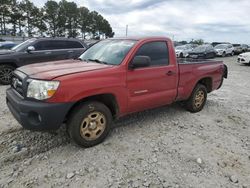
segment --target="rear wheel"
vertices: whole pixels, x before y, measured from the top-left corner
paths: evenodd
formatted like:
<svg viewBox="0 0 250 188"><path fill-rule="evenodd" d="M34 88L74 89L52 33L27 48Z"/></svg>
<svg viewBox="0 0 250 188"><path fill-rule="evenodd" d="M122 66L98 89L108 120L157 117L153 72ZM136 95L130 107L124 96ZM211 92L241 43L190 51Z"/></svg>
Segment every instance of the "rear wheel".
<svg viewBox="0 0 250 188"><path fill-rule="evenodd" d="M92 102L88 102L81 105L74 110L68 122L68 131L70 136L73 140L76 143L81 146L86 147L91 147L96 145L102 142L106 138L109 133L111 129L112 123L112 115L108 107L103 104L99 102L94 101Z"/></svg>
<svg viewBox="0 0 250 188"><path fill-rule="evenodd" d="M205 86L201 84L197 84L197 85L194 89L189 99L186 101L186 105L185 105L187 110L194 113L202 110L206 102L207 98L207 90Z"/></svg>
<svg viewBox="0 0 250 188"><path fill-rule="evenodd" d="M13 72L15 69L16 68L10 65L0 65L0 84L7 85L11 83L11 80Z"/></svg>

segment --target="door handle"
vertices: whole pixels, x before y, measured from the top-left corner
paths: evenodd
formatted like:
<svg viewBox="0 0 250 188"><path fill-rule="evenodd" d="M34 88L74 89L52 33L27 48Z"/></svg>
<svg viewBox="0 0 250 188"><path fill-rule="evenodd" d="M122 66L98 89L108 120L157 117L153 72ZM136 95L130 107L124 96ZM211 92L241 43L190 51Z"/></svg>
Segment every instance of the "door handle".
<svg viewBox="0 0 250 188"><path fill-rule="evenodd" d="M68 51L68 53L73 53L73 51Z"/></svg>
<svg viewBox="0 0 250 188"><path fill-rule="evenodd" d="M46 55L51 54L51 52L45 52Z"/></svg>
<svg viewBox="0 0 250 188"><path fill-rule="evenodd" d="M169 71L165 74L168 76L171 76L175 74L175 72L173 71Z"/></svg>

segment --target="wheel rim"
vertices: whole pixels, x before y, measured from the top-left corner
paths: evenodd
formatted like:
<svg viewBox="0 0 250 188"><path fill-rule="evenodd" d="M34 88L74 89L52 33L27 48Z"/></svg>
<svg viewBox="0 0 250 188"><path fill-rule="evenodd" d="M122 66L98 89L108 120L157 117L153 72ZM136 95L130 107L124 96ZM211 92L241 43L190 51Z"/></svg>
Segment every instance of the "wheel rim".
<svg viewBox="0 0 250 188"><path fill-rule="evenodd" d="M8 68L4 68L0 70L0 80L4 82L9 83L11 81L12 73L12 69Z"/></svg>
<svg viewBox="0 0 250 188"><path fill-rule="evenodd" d="M204 91L200 90L201 91L198 91L195 97L194 104L196 108L200 108L204 102L205 98L205 94Z"/></svg>
<svg viewBox="0 0 250 188"><path fill-rule="evenodd" d="M95 140L101 136L104 131L106 127L106 123L107 121L105 115L100 112L94 111L96 112L92 112L85 117L82 122L80 128L80 133L81 137L89 141L91 141Z"/></svg>

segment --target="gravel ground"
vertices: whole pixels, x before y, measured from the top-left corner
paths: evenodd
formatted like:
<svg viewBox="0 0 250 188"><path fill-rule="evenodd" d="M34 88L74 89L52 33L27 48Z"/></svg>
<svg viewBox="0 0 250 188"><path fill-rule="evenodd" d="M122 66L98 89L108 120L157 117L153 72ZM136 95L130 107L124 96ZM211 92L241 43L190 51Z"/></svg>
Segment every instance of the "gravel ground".
<svg viewBox="0 0 250 188"><path fill-rule="evenodd" d="M0 187L93 187L99 188L110 187L206 187L238 187L243 188L250 187L250 87L249 83L250 77L250 67L237 64L236 57L228 57L223 59L229 68L229 78L224 83L223 87L219 90L209 94L207 104L201 113L192 114L184 110L177 104L131 115L120 120L116 123L117 127L111 133L104 143L92 148L82 149L70 142L64 128L52 133L27 131L21 128L11 115L5 104L5 86L0 86L0 183Z"/></svg>

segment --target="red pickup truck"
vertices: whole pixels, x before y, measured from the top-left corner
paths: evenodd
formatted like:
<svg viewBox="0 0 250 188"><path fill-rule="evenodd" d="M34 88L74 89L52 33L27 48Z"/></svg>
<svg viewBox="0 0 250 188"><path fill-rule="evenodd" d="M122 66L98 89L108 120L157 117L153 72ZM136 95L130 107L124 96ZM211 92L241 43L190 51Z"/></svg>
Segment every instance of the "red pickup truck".
<svg viewBox="0 0 250 188"><path fill-rule="evenodd" d="M183 101L188 111L195 112L202 110L207 98L207 94L217 89L222 85L223 79L227 77L227 67L220 61L198 60L181 60L177 63L175 52L171 39L160 37L149 38L138 38L110 39L104 40L96 44L83 53L78 59L35 64L21 67L14 71L11 88L7 89L7 105L14 116L24 128L36 130L46 130L57 129L65 122L71 138L78 144L85 147L93 146L103 141L108 134L112 126L112 121L117 118L135 112L170 104L177 101Z"/></svg>

